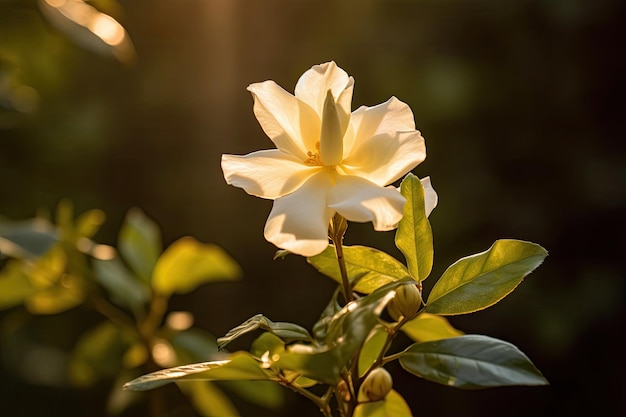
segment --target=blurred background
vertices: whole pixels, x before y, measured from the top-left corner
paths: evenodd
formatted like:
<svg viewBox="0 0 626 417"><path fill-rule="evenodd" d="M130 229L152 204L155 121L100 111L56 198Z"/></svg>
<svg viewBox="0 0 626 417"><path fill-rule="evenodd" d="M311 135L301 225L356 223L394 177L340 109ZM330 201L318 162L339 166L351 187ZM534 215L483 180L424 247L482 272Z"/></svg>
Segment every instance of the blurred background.
<svg viewBox="0 0 626 417"><path fill-rule="evenodd" d="M96 240L113 246L127 209L139 207L162 227L165 244L187 234L222 247L241 264L245 276L237 283L213 284L172 300L171 308L192 311L199 326L218 336L257 313L311 327L336 286L296 256L272 262L275 249L261 234L272 204L225 184L219 164L222 153L242 154L273 147L255 120L247 84L272 79L291 92L299 76L313 65L333 60L355 78L353 107L379 104L393 95L410 105L428 147L428 159L413 171L420 177L430 175L440 203L431 216L435 245L435 265L426 292L452 261L486 249L498 238L517 238L536 242L547 248L551 255L513 294L489 310L450 320L466 333L482 333L512 342L528 355L551 383L550 387L503 388L477 392L458 391L419 380L393 368L395 388L404 395L417 416L518 416L625 415L625 360L619 339L624 329L624 210L626 206L626 171L623 127L626 62L624 50L626 6L619 0L392 0L317 1L299 0L101 0L85 3L102 24L93 28L72 14L71 0L0 0L0 215L13 219L31 218L39 208L53 209L62 197L72 200L78 212L100 207L108 217ZM4 416L102 416L108 385L82 390L47 380L25 380L4 357L0 370L0 413ZM398 256L391 233L374 233L369 225L350 225L345 243L370 245ZM281 412L242 407L246 415L316 416L314 405L287 391L287 401ZM48 318L47 331L65 338L72 320ZM126 415L147 415L147 411L136 407Z"/></svg>

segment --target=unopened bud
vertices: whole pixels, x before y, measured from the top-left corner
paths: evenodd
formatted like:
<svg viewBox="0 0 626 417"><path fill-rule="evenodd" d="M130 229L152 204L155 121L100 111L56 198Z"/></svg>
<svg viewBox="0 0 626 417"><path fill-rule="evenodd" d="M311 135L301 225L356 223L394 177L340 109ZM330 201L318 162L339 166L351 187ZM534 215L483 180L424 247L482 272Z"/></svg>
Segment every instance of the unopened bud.
<svg viewBox="0 0 626 417"><path fill-rule="evenodd" d="M388 371L381 367L379 367L371 371L363 383L362 388L363 392L370 401L380 401L384 399L391 390L393 383L392 378Z"/></svg>
<svg viewBox="0 0 626 417"><path fill-rule="evenodd" d="M415 317L422 304L422 300L421 293L417 285L402 285L397 288L395 297L388 303L388 312L394 320L398 320L402 316L409 319Z"/></svg>
<svg viewBox="0 0 626 417"><path fill-rule="evenodd" d="M347 383L346 384L345 380L340 380L337 386L337 394L342 398L344 402L349 402L351 398L350 390Z"/></svg>

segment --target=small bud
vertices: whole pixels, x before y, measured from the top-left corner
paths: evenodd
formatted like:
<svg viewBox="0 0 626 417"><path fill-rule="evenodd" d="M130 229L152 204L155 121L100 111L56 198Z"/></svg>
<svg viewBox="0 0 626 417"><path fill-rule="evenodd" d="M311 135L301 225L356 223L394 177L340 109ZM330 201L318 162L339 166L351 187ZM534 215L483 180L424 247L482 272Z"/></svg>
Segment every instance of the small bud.
<svg viewBox="0 0 626 417"><path fill-rule="evenodd" d="M340 164L343 158L343 133L337 107L333 96L331 90L328 90L324 104L321 124L320 147L320 154L321 162L327 166L331 166Z"/></svg>
<svg viewBox="0 0 626 417"><path fill-rule="evenodd" d="M381 367L373 370L371 372L366 378L362 386L363 392L370 401L380 401L384 399L391 390L393 383L392 378L388 371Z"/></svg>
<svg viewBox="0 0 626 417"><path fill-rule="evenodd" d="M347 383L346 384L345 380L340 380L337 386L337 394L342 398L344 402L349 402L351 398L350 390Z"/></svg>
<svg viewBox="0 0 626 417"><path fill-rule="evenodd" d="M409 319L415 317L422 304L422 300L421 293L417 285L402 285L396 289L396 296L388 303L388 311L392 318L398 320L402 316Z"/></svg>

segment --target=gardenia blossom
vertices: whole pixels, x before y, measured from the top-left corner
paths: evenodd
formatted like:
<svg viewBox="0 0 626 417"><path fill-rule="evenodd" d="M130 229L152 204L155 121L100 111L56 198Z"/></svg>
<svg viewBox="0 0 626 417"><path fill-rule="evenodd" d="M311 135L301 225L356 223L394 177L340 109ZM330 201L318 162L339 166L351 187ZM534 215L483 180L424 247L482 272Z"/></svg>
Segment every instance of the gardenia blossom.
<svg viewBox="0 0 626 417"><path fill-rule="evenodd" d="M405 199L395 187L388 185L399 179L424 160L426 155L424 139L416 129L412 112L408 105L393 97L386 102L373 107L361 107L351 113L351 105L354 79L332 61L312 67L299 78L293 96L271 80L252 84L248 88L254 98L254 113L264 131L278 149L257 151L243 156L222 155L222 167L227 184L242 188L249 194L275 201L264 230L265 238L278 247L303 256L313 256L323 251L328 245L328 228L332 217L337 213L352 222L372 222L375 230L385 231L394 229L402 217ZM422 181L425 189L427 213L436 205L437 198L428 178Z"/></svg>

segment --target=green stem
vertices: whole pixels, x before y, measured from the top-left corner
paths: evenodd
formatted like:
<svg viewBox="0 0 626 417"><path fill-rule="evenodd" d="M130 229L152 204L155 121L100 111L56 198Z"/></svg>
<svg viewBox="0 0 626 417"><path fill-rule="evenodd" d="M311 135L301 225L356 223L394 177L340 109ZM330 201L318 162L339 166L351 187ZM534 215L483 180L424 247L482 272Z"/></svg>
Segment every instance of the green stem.
<svg viewBox="0 0 626 417"><path fill-rule="evenodd" d="M347 220L342 216L336 213L331 221L329 236L334 245L335 252L342 280L342 288L345 301L348 303L353 300L352 289L350 281L347 272L343 250L343 237L347 228Z"/></svg>

